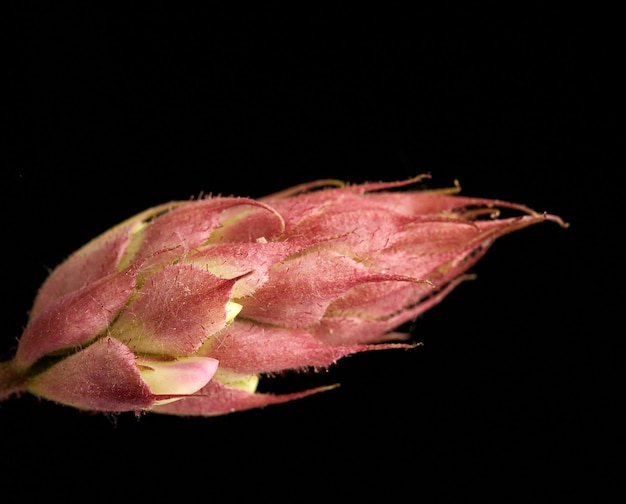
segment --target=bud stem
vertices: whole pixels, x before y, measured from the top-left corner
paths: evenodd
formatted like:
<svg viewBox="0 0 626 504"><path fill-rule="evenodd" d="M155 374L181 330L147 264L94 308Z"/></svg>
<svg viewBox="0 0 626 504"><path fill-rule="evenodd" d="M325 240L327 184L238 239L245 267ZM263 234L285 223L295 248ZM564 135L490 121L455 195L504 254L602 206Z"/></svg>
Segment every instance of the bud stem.
<svg viewBox="0 0 626 504"><path fill-rule="evenodd" d="M16 369L13 361L6 361L4 362L0 362L0 401L9 398L11 395L26 391L26 377Z"/></svg>

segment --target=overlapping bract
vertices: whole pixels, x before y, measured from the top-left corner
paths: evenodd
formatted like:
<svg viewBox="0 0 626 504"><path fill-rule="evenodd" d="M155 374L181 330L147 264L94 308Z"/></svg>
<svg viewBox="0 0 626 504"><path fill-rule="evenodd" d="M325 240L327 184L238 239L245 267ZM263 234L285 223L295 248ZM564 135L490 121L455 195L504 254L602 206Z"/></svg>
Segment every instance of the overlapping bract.
<svg viewBox="0 0 626 504"><path fill-rule="evenodd" d="M284 402L324 390L328 387L280 395L256 392L259 377L292 369L325 368L345 356L364 351L411 347L408 336L395 331L403 324L420 315L444 298L498 237L549 219L565 226L559 217L539 213L515 203L459 196L456 188L430 191L405 190L421 177L406 181L344 185L331 180L307 184L257 200L238 197L216 197L165 204L140 213L99 236L77 251L53 271L38 293L13 360L0 364L0 398L26 392L77 408L104 412L145 411L183 415L217 415ZM518 211L516 217L498 218L498 207Z"/></svg>

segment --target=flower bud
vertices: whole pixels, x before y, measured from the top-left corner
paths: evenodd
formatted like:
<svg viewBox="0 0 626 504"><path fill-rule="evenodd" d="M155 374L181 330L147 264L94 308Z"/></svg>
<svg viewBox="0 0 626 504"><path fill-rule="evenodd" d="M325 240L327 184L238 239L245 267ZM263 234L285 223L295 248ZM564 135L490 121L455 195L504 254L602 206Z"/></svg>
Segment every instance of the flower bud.
<svg viewBox="0 0 626 504"><path fill-rule="evenodd" d="M399 328L440 302L459 283L470 276L467 272L501 236L547 220L567 226L558 216L537 213L522 205L496 200L461 197L458 188L426 191L401 190L425 176L405 181L344 185L332 180L305 184L258 200L236 197L217 197L169 203L146 210L114 227L80 248L53 270L37 294L13 359L0 364L0 400L24 392L83 410L108 412L154 412L166 414L212 416L285 402L328 389L333 385L286 394L258 393L259 379L289 370L325 369L342 358L362 351L416 347ZM517 216L500 218L499 209L515 210Z"/></svg>

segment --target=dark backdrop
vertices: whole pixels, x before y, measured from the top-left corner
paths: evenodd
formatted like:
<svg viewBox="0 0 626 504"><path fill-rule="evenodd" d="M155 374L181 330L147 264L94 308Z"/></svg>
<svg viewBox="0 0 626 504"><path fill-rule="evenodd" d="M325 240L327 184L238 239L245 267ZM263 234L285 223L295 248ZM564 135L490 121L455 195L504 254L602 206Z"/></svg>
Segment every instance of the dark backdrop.
<svg viewBox="0 0 626 504"><path fill-rule="evenodd" d="M614 229L619 170L608 156L614 132L608 121L613 115L610 15L536 10L362 8L341 3L324 8L267 2L238 8L130 7L22 8L5 16L3 113L6 124L2 165L2 356L7 359L24 325L32 298L49 270L82 244L119 221L151 205L208 193L258 197L294 184L324 177L349 181L396 180L430 172L428 187L451 186L457 178L465 195L506 199L559 215L572 224L568 231L546 223L500 239L474 270L478 280L464 284L412 326L413 337L425 345L412 351L377 352L347 358L322 376L288 378L290 385L341 382L337 390L287 404L215 418L179 418L155 415L110 417L83 413L26 396L0 404L3 484L24 495L41 488L71 492L80 481L89 481L91 496L144 498L200 495L202 499L252 497L297 500L309 497L404 496L432 500L432 495L492 495L507 503L512 496L563 495L610 484L623 436L617 408L623 359L608 320L618 307L608 283L620 276L618 250L607 243Z"/></svg>

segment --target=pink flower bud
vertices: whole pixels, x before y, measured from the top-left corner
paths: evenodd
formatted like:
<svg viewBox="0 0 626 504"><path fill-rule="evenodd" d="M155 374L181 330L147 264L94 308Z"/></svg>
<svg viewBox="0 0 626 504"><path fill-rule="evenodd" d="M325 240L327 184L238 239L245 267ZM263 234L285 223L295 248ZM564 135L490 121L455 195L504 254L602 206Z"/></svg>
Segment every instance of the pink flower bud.
<svg viewBox="0 0 626 504"><path fill-rule="evenodd" d="M109 412L144 411L182 415L216 415L288 401L325 390L333 386L280 395L256 392L260 377L285 371L327 367L348 355L364 351L413 347L408 335L396 330L441 301L458 283L468 278L467 271L481 258L498 237L547 220L566 226L558 216L542 214L515 203L458 196L458 188L428 191L399 190L423 177L406 181L344 185L331 180L307 184L256 200L234 197L217 197L165 204L140 213L92 240L57 267L39 290L13 360L0 364L0 399L24 392L84 410ZM516 217L499 218L498 209L516 210Z"/></svg>

